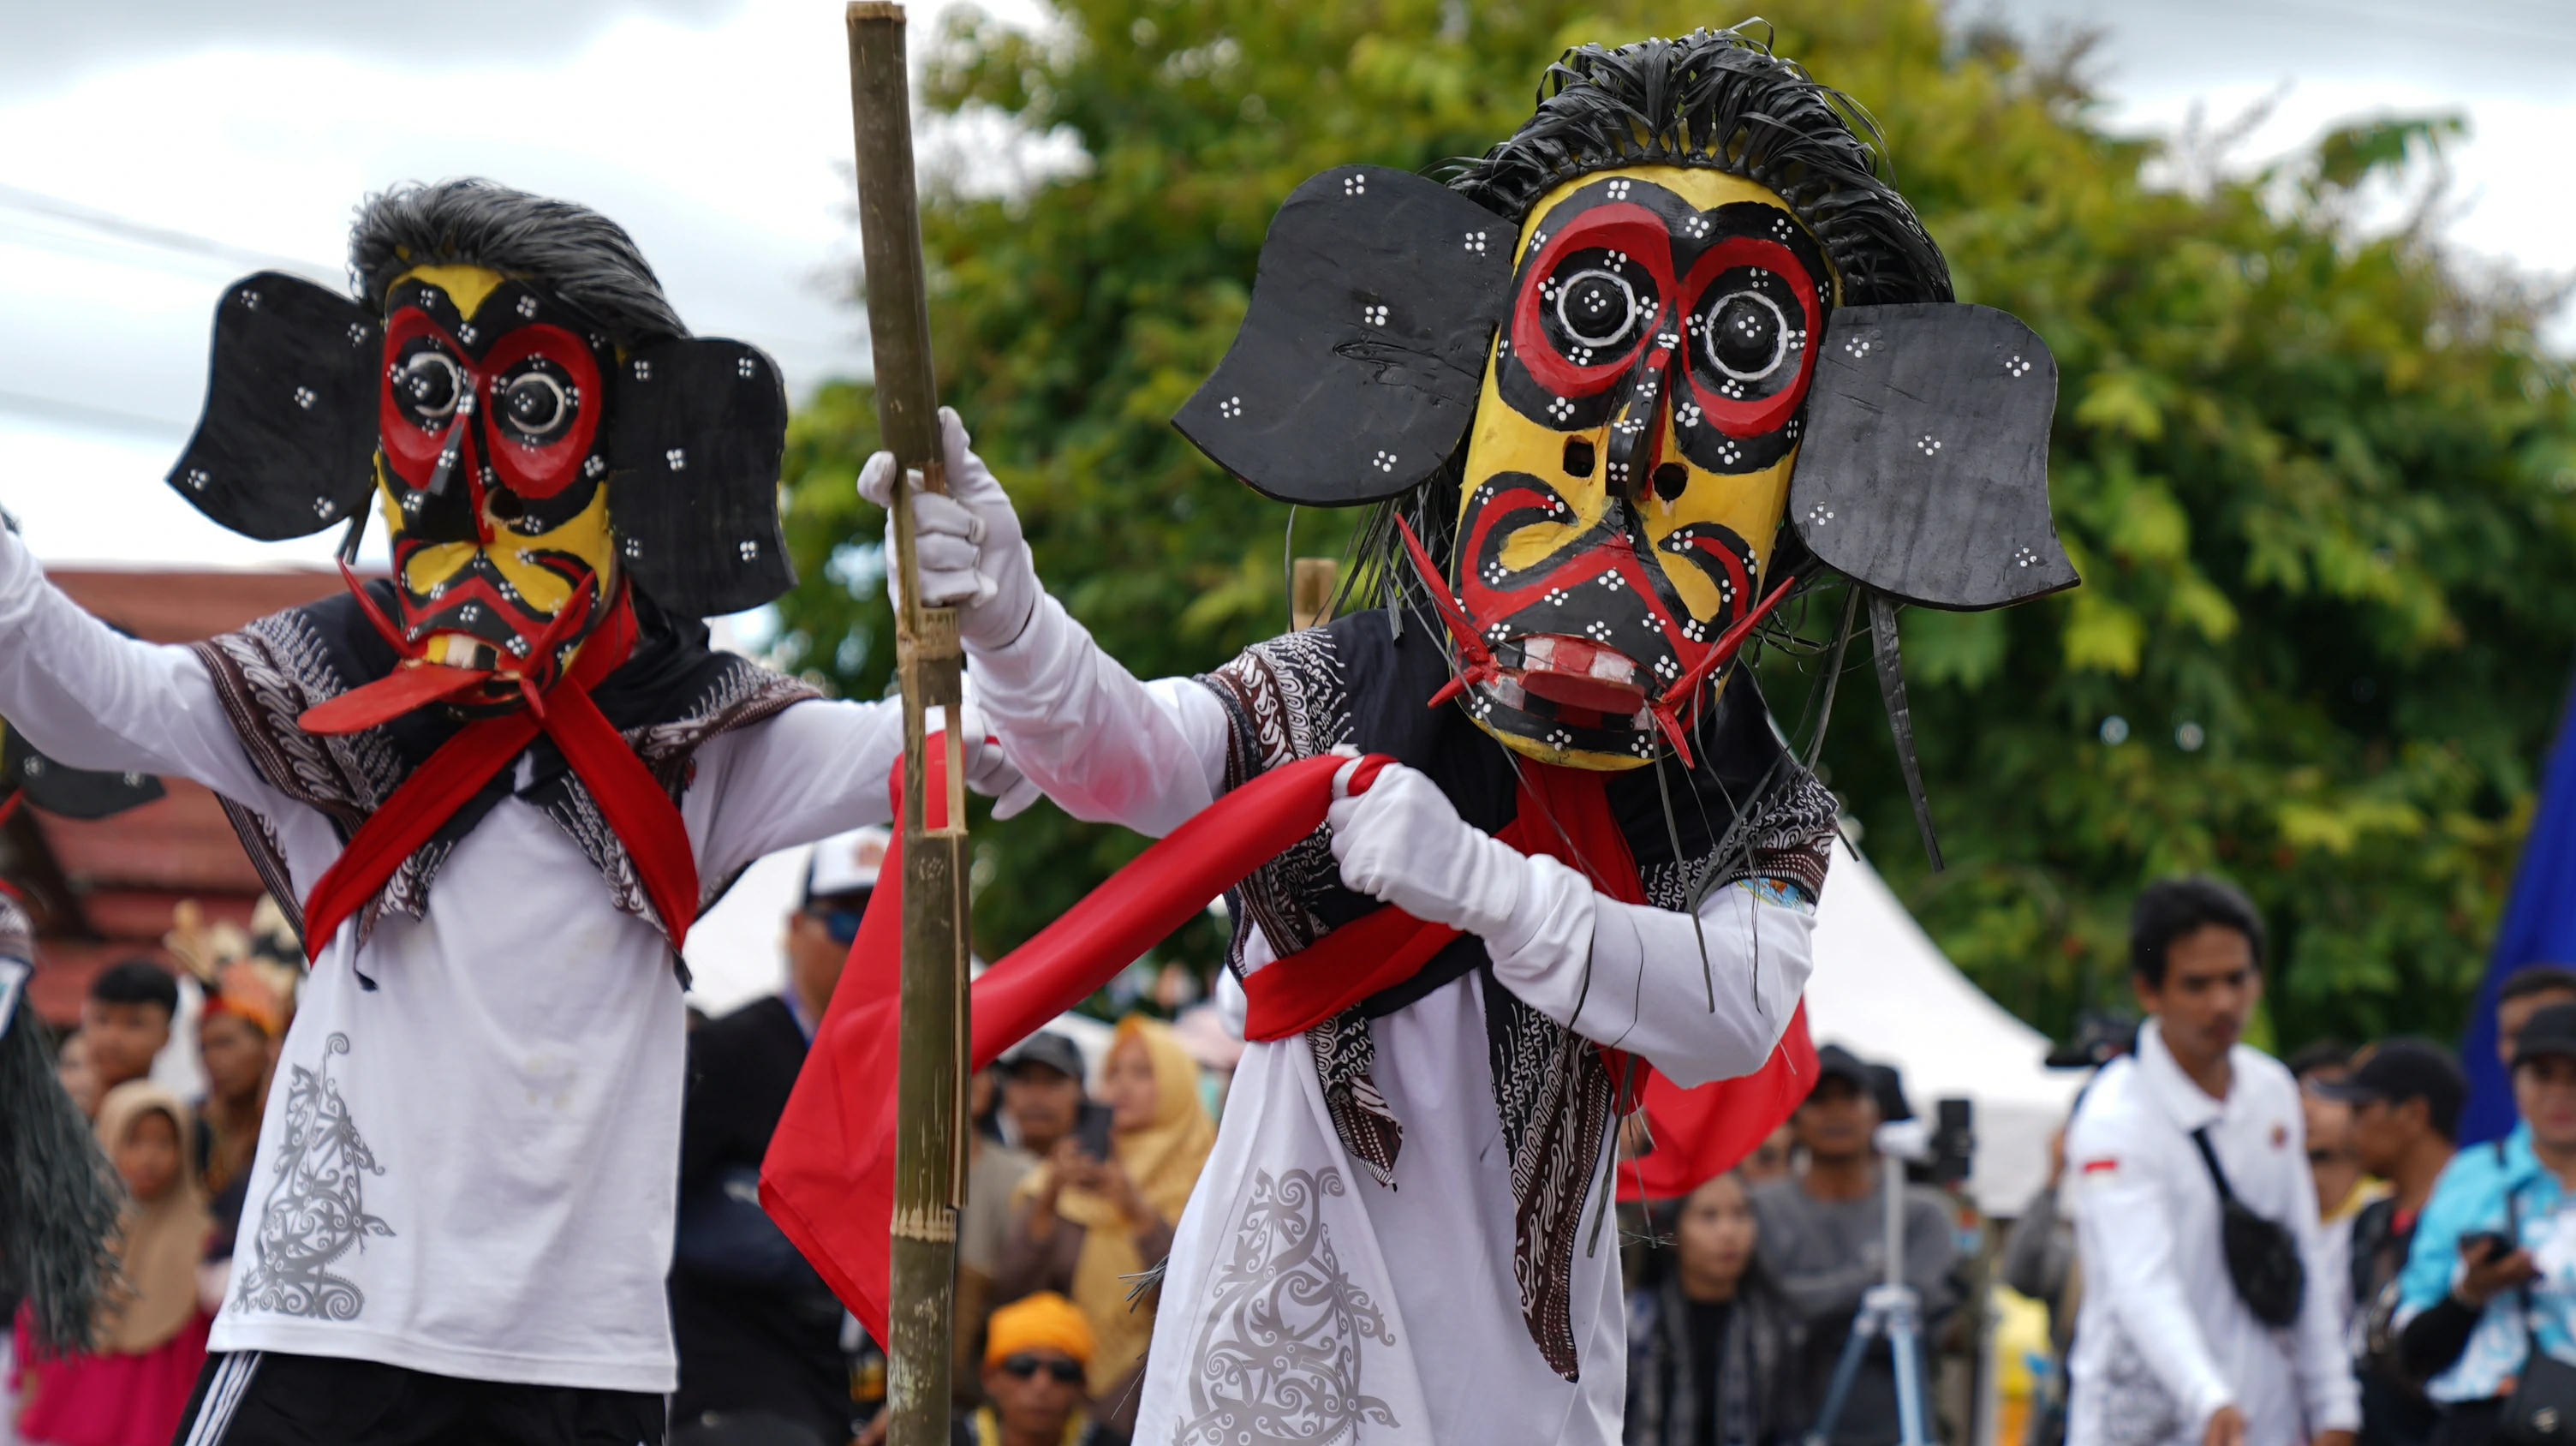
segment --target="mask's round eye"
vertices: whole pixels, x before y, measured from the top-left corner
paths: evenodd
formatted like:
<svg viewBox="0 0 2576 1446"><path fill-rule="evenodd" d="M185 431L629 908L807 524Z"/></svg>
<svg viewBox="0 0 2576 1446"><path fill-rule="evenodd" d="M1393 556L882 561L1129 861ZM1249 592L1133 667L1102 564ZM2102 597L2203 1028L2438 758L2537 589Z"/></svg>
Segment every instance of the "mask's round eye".
<svg viewBox="0 0 2576 1446"><path fill-rule="evenodd" d="M463 368L444 352L430 349L416 352L400 365L394 380L396 394L416 417L426 421L441 420L453 414L465 392L466 386Z"/></svg>
<svg viewBox="0 0 2576 1446"><path fill-rule="evenodd" d="M1807 315L1797 284L1780 272L1757 264L1727 268L1709 280L1693 301L1687 326L1690 371L1712 400L1727 403L1760 401L1798 387L1805 372L1810 339Z"/></svg>
<svg viewBox="0 0 2576 1446"><path fill-rule="evenodd" d="M1635 328L1641 310L1633 285L1613 272L1589 269L1576 275L1557 289L1556 317L1569 336L1581 343L1599 347L1613 346Z"/></svg>
<svg viewBox="0 0 2576 1446"><path fill-rule="evenodd" d="M1702 339L1710 362L1722 375L1745 383L1768 379L1787 359L1792 325L1778 302L1757 290L1741 290L1721 297L1709 312Z"/></svg>
<svg viewBox="0 0 2576 1446"><path fill-rule="evenodd" d="M577 407L577 392L549 371L533 368L519 372L505 381L496 400L499 414L518 438L534 445L554 441L569 426Z"/></svg>
<svg viewBox="0 0 2576 1446"><path fill-rule="evenodd" d="M1649 329L1659 307L1655 284L1649 272L1618 251L1590 247L1566 257L1542 285L1541 314L1548 339L1565 359L1579 366L1601 365L1632 349Z"/></svg>

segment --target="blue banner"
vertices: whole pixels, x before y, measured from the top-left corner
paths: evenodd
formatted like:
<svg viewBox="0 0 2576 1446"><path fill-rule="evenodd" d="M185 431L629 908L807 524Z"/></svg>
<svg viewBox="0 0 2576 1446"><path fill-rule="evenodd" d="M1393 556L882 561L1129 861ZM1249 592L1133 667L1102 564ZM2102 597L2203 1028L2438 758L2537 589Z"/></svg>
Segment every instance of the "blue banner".
<svg viewBox="0 0 2576 1446"><path fill-rule="evenodd" d="M2470 1097L2461 1122L2461 1144L2476 1143L2505 1135L2517 1121L2508 1080L2496 1053L2495 1003L2500 982L2524 967L2537 964L2576 965L2576 691L2571 691L2545 771L2537 811L2461 1048L2461 1060L2470 1082Z"/></svg>

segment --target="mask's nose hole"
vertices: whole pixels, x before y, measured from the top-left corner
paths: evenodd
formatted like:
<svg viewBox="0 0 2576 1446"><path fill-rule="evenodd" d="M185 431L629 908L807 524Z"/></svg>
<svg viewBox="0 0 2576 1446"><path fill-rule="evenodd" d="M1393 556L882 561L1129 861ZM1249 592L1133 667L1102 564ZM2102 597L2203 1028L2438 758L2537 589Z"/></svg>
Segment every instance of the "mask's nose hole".
<svg viewBox="0 0 2576 1446"><path fill-rule="evenodd" d="M505 485L494 488L487 493L486 506L492 516L505 522L515 521L524 513L524 505L521 498L511 489Z"/></svg>
<svg viewBox="0 0 2576 1446"><path fill-rule="evenodd" d="M1658 497L1668 503L1676 500L1686 488L1688 481L1688 473L1685 466L1677 462L1665 462L1656 467L1652 475L1653 486Z"/></svg>
<svg viewBox="0 0 2576 1446"><path fill-rule="evenodd" d="M1571 476L1581 478L1592 476L1596 463L1596 448L1588 438L1574 437L1566 441L1563 454L1563 468Z"/></svg>

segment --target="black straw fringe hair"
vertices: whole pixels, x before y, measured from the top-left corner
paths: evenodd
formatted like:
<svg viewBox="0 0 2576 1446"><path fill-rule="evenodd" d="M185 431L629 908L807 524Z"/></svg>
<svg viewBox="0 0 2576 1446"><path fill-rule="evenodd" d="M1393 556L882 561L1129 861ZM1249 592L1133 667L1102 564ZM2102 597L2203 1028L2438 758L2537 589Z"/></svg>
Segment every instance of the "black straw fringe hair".
<svg viewBox="0 0 2576 1446"><path fill-rule="evenodd" d="M434 263L482 266L549 291L596 320L623 350L689 334L634 241L622 227L584 206L525 193L478 177L398 185L363 200L351 238L350 267L365 302L380 307L392 282L410 268Z"/></svg>
<svg viewBox="0 0 2576 1446"><path fill-rule="evenodd" d="M116 1261L109 1244L117 1226L122 1193L91 1129L60 1085L33 1006L21 998L12 1020L0 1028L0 1295L25 1296L35 1340L42 1353L89 1348L93 1322L115 1277Z"/></svg>
<svg viewBox="0 0 2576 1446"><path fill-rule="evenodd" d="M1700 29L1678 39L1650 39L1610 49L1590 44L1566 51L1541 80L1536 113L1513 134L1478 159L1451 162L1453 189L1517 223L1549 191L1584 174L1653 163L1711 169L1746 178L1779 194L1814 234L1838 275L1844 305L1947 301L1954 297L1945 260L1907 201L1889 183L1877 124L1857 103L1770 51L1768 22L1749 20L1727 30ZM1759 26L1765 39L1743 33Z"/></svg>

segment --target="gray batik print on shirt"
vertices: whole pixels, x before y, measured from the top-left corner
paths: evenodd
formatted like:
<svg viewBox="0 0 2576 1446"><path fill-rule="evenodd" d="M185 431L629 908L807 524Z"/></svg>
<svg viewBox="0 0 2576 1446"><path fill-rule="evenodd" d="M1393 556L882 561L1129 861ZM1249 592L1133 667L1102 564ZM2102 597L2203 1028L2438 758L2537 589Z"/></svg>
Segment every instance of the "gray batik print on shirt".
<svg viewBox="0 0 2576 1446"><path fill-rule="evenodd" d="M1240 1223L1213 1283L1212 1296L1189 1367L1189 1418L1175 1431L1174 1446L1324 1446L1358 1436L1361 1425L1398 1426L1385 1401L1359 1393L1363 1340L1395 1344L1381 1309L1342 1269L1322 1221L1322 1196L1345 1194L1340 1170L1256 1171Z"/></svg>
<svg viewBox="0 0 2576 1446"><path fill-rule="evenodd" d="M355 1320L364 1308L364 1294L356 1284L328 1269L369 1236L393 1236L391 1226L364 1210L364 1178L382 1173L329 1073L332 1057L350 1053L347 1035L330 1033L319 1068L293 1067L283 1132L271 1172L278 1177L263 1208L255 1240L258 1263L242 1276L234 1298L237 1309L333 1320Z"/></svg>

